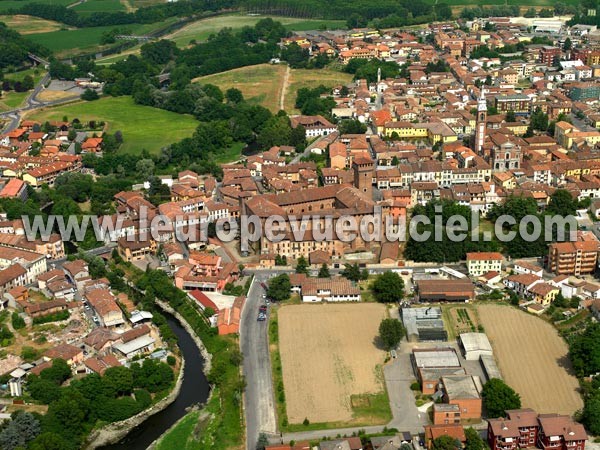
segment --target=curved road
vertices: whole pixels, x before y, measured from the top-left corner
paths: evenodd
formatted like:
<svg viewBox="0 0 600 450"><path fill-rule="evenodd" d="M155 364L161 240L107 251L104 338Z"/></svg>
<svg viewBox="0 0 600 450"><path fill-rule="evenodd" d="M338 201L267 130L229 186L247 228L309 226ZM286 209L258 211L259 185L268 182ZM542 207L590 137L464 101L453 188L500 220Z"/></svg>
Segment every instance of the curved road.
<svg viewBox="0 0 600 450"><path fill-rule="evenodd" d="M37 97L42 90L45 89L45 85L50 81L50 75L46 74L38 83L25 101L25 106L24 106L11 110L0 113L0 119L9 119L8 125L6 125L2 131L3 133L7 133L17 128L21 120L21 114L26 111L30 111L44 107L52 106L70 102L79 98L79 95L74 95L73 97L69 97L57 100L44 102L44 101L37 100Z"/></svg>

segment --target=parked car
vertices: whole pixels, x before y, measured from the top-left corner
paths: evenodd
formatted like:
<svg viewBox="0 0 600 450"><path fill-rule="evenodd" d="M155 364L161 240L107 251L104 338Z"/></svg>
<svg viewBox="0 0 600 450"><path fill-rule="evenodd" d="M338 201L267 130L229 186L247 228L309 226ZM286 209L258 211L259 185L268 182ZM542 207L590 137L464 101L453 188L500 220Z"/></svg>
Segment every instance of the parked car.
<svg viewBox="0 0 600 450"><path fill-rule="evenodd" d="M261 312L261 314L260 312L257 318L257 321L265 321L266 319L266 314Z"/></svg>

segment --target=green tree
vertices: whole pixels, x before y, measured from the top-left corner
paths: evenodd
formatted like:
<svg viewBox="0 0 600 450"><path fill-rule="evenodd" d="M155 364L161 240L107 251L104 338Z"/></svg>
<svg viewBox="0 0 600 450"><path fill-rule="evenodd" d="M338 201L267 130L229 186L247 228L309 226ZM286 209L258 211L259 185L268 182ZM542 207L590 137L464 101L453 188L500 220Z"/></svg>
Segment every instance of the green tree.
<svg viewBox="0 0 600 450"><path fill-rule="evenodd" d="M298 259L296 264L296 268L295 269L296 273L307 274L308 274L309 268L309 264L305 257L302 254Z"/></svg>
<svg viewBox="0 0 600 450"><path fill-rule="evenodd" d="M553 302L553 304L555 307L562 308L566 308L568 305L568 303L564 296L563 296L561 292L559 292L556 296Z"/></svg>
<svg viewBox="0 0 600 450"><path fill-rule="evenodd" d="M225 97L227 100L229 102L237 104L242 102L244 99L242 92L239 89L235 88L230 88L225 92Z"/></svg>
<svg viewBox="0 0 600 450"><path fill-rule="evenodd" d="M330 272L328 267L326 263L323 263L320 269L319 268L318 277L321 278L330 278Z"/></svg>
<svg viewBox="0 0 600 450"><path fill-rule="evenodd" d="M39 420L34 417L31 413L19 411L19 412L13 414L11 418L12 419L0 433L0 447L4 450L14 450L18 448L25 448L27 444L38 436L41 429Z"/></svg>
<svg viewBox="0 0 600 450"><path fill-rule="evenodd" d="M485 450L487 447L483 440L477 431L471 427L465 429L466 444L465 444L464 450Z"/></svg>
<svg viewBox="0 0 600 450"><path fill-rule="evenodd" d="M568 37L567 37L563 45L563 49L564 51L568 51L572 49L572 42L570 38Z"/></svg>
<svg viewBox="0 0 600 450"><path fill-rule="evenodd" d="M577 207L577 201L570 192L564 189L558 189L551 195L549 204L546 210L548 214L559 215L565 217L569 215L575 216Z"/></svg>
<svg viewBox="0 0 600 450"><path fill-rule="evenodd" d="M585 402L581 417L581 421L589 432L594 435L600 435L600 391L596 390L595 392L585 399Z"/></svg>
<svg viewBox="0 0 600 450"><path fill-rule="evenodd" d="M516 117L514 112L513 110L509 110L506 114L505 121L511 123L509 122L514 122L516 121Z"/></svg>
<svg viewBox="0 0 600 450"><path fill-rule="evenodd" d="M487 417L492 418L505 417L505 410L518 409L521 407L521 400L519 394L517 393L503 381L494 377L488 381L484 386L482 392L483 405L487 413Z"/></svg>
<svg viewBox="0 0 600 450"><path fill-rule="evenodd" d="M379 337L384 348L388 351L397 347L401 340L405 334L405 330L402 324L399 320L391 318L386 318L381 321L379 328Z"/></svg>
<svg viewBox="0 0 600 450"><path fill-rule="evenodd" d="M361 272L360 267L357 263L349 265L345 265L345 267L341 273L342 276L352 281L358 282L357 281L361 280Z"/></svg>
<svg viewBox="0 0 600 450"><path fill-rule="evenodd" d="M433 440L432 445L432 450L459 450L463 447L460 441L447 435L443 435Z"/></svg>
<svg viewBox="0 0 600 450"><path fill-rule="evenodd" d="M404 281L396 272L388 271L377 276L371 287L374 296L377 301L383 303L399 302L404 296Z"/></svg>
<svg viewBox="0 0 600 450"><path fill-rule="evenodd" d="M110 385L118 395L129 395L133 389L133 374L131 370L123 366L119 366L113 367L107 369L104 374L104 382Z"/></svg>
<svg viewBox="0 0 600 450"><path fill-rule="evenodd" d="M277 276L270 279L268 283L267 296L275 301L282 301L288 299L290 295L291 288L290 277L286 274L282 274Z"/></svg>
<svg viewBox="0 0 600 450"><path fill-rule="evenodd" d="M81 95L81 99L83 100L90 101L98 100L99 99L99 95L98 94L95 90L87 88Z"/></svg>
<svg viewBox="0 0 600 450"><path fill-rule="evenodd" d="M13 328L16 330L20 329L25 328L26 325L24 320L17 312L13 312L11 316L11 320Z"/></svg>

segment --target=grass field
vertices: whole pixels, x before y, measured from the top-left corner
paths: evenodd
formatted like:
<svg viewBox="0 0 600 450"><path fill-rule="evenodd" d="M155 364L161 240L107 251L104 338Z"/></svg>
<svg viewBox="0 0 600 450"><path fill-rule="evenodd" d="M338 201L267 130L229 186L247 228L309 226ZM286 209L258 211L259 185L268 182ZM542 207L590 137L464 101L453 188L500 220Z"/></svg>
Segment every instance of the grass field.
<svg viewBox="0 0 600 450"><path fill-rule="evenodd" d="M334 422L340 425L364 425L387 422L390 418L389 403L382 378L381 368L386 354L374 345L381 319L386 315L385 305L370 303L356 304L286 305L278 310L279 332L279 344L285 392L287 416L290 425L302 423L307 417L313 426L321 423Z"/></svg>
<svg viewBox="0 0 600 450"><path fill-rule="evenodd" d="M240 68L221 73L210 75L196 79L195 81L204 84L210 83L218 86L224 91L229 88L234 87L240 89L244 95L245 99L252 103L260 104L268 108L272 111L277 111L279 108L279 102L286 66L282 65L260 64L261 65L249 66Z"/></svg>
<svg viewBox="0 0 600 450"><path fill-rule="evenodd" d="M52 32L63 28L67 28L67 26L58 22L38 18L26 15L0 15L0 22L4 23L9 27L22 34L33 34L37 33Z"/></svg>
<svg viewBox="0 0 600 450"><path fill-rule="evenodd" d="M72 8L78 13L83 14L91 14L97 12L110 12L125 11L126 9L120 0L88 0Z"/></svg>
<svg viewBox="0 0 600 450"><path fill-rule="evenodd" d="M35 3L48 4L61 5L66 6L74 2L73 0L0 0L0 11L6 11L10 9L19 9L24 5L28 3Z"/></svg>
<svg viewBox="0 0 600 450"><path fill-rule="evenodd" d="M281 95L284 87L285 65L260 64L260 65L243 67L229 71L198 78L193 81L204 84L209 83L217 85L223 90L233 87L240 89L248 101L262 105L275 112L279 110ZM304 87L316 87L316 83L331 87L338 84L351 82L352 76L338 71L327 69L317 69L313 70L301 69L291 69L287 85L285 88L284 105L285 110L290 113L299 113L294 107L297 89Z"/></svg>
<svg viewBox="0 0 600 450"><path fill-rule="evenodd" d="M352 79L352 75L335 70L330 69L308 70L297 69L291 71L285 96L284 107L285 111L289 112L300 113L294 107L297 90L304 87L313 88L321 84L331 88L336 85L349 83Z"/></svg>
<svg viewBox="0 0 600 450"><path fill-rule="evenodd" d="M523 407L532 408L540 413L555 413L571 415L584 405L578 392L579 382L570 372L570 365L567 345L550 324L537 317L506 305L485 304L477 307L479 318L484 327L492 345L496 359L505 381L520 394Z"/></svg>
<svg viewBox="0 0 600 450"><path fill-rule="evenodd" d="M28 38L34 42L41 44L53 51L58 53L59 56L73 56L74 53L84 53L84 52L102 48L100 43L102 35L105 31L109 31L115 28L122 28L135 35L142 35L154 30L162 27L177 20L176 18L171 18L161 22L150 24L137 24L125 25L121 27L111 26L84 28L69 30L60 30L51 32L34 34L29 35Z"/></svg>
<svg viewBox="0 0 600 450"><path fill-rule="evenodd" d="M334 29L337 28L345 28L345 22L341 20L332 20L304 19L275 16L223 15L199 20L188 25L176 31L172 34L165 37L174 41L180 47L187 46L191 40L201 41L205 40L212 34L217 32L221 29L226 27L234 29L239 29L245 26L252 26L262 19L268 17L280 22L289 29L297 31L324 28Z"/></svg>
<svg viewBox="0 0 600 450"><path fill-rule="evenodd" d="M122 131L124 140L120 151L138 154L144 149L157 154L162 147L192 135L198 123L193 117L174 113L150 107L135 104L130 96L122 97L108 97L92 102L79 102L63 106L37 111L28 117L43 122L47 120L59 120L65 115L71 120L78 117L81 121L100 120L107 122L109 132L113 133L118 130Z"/></svg>

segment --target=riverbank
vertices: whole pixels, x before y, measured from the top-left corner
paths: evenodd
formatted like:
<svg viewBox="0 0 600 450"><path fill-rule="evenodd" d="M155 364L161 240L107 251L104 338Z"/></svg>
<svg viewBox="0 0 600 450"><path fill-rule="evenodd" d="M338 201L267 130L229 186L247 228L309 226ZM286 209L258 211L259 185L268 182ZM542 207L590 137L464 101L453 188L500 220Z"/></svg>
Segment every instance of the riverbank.
<svg viewBox="0 0 600 450"><path fill-rule="evenodd" d="M141 425L152 416L164 410L175 401L180 394L185 372L185 359L182 351L181 356L181 365L178 377L175 385L168 396L158 402L147 409L134 416L119 422L112 423L91 432L87 439L85 448L91 450L110 445L115 444L126 438L129 433ZM204 374L208 374L212 366L212 356L185 319L168 304L157 299L156 302L157 306L174 317L193 341L204 361L202 368ZM152 442L151 446L155 444L159 439L182 419L180 419L156 439ZM210 400L212 393L210 389L208 398L206 402Z"/></svg>
<svg viewBox="0 0 600 450"><path fill-rule="evenodd" d="M136 415L122 421L112 423L91 432L86 441L83 448L88 450L92 450L119 442L124 438L135 428L140 425L150 417L160 412L176 400L180 392L184 377L185 364L185 360L182 354L181 359L181 364L178 376L174 387L167 396L145 410L142 411Z"/></svg>

